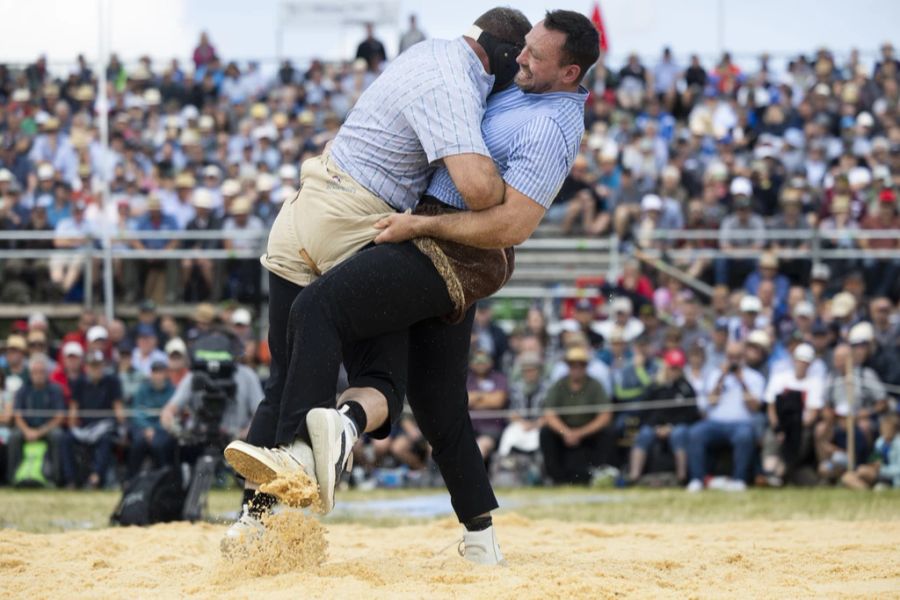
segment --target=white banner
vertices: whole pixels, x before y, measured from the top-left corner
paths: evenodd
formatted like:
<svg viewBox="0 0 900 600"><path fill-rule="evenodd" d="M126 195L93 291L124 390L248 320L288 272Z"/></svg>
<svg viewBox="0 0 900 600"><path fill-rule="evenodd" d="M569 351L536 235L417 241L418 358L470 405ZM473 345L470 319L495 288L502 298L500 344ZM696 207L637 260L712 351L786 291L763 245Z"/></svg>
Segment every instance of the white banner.
<svg viewBox="0 0 900 600"><path fill-rule="evenodd" d="M377 25L398 25L400 5L399 0L369 0L365 1L355 0L286 0L281 3L281 26L292 28L315 28L339 26L371 22Z"/></svg>

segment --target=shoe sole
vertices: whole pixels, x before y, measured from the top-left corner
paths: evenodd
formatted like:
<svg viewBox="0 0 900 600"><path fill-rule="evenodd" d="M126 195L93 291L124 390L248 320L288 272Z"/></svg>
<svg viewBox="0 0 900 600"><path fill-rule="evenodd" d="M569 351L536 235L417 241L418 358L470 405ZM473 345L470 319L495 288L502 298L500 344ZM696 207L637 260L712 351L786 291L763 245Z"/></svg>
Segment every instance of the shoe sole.
<svg viewBox="0 0 900 600"><path fill-rule="evenodd" d="M251 483L259 485L268 483L275 479L279 473L276 467L270 463L267 457L254 446L242 441L234 441L227 446L224 452L225 459L241 476Z"/></svg>
<svg viewBox="0 0 900 600"><path fill-rule="evenodd" d="M306 422L314 457L316 478L319 484L322 514L328 514L334 507L334 494L336 482L343 468L340 457L344 449L335 457L333 441L341 418L339 414L328 409L317 408L311 410L307 413ZM341 435L341 443L345 443L345 438ZM336 420L332 415L338 415Z"/></svg>

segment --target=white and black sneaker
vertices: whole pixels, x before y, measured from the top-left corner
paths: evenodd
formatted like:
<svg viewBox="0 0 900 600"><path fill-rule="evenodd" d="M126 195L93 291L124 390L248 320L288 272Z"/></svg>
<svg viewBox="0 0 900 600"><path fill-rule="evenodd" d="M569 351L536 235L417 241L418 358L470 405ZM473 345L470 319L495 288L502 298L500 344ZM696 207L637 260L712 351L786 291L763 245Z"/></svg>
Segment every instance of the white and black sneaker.
<svg viewBox="0 0 900 600"><path fill-rule="evenodd" d="M459 545L458 550L459 554L467 560L476 564L485 565L508 566L500 550L494 530L494 526L491 526L481 531L466 531L462 540Z"/></svg>
<svg viewBox="0 0 900 600"><path fill-rule="evenodd" d="M249 510L247 506L244 506L240 517L227 529L223 538L220 543L220 548L223 555L227 557L231 555L237 548L256 537L261 537L265 532L265 527L260 517L256 516Z"/></svg>
<svg viewBox="0 0 900 600"><path fill-rule="evenodd" d="M352 469L352 449L359 436L355 424L348 416L336 409L314 408L307 413L306 422L314 458L315 474L319 487L322 514L327 514L333 509L335 491L343 472Z"/></svg>
<svg viewBox="0 0 900 600"><path fill-rule="evenodd" d="M268 483L280 476L288 476L303 470L316 483L316 471L313 465L314 459L312 450L308 444L299 439L291 444L274 448L264 448L252 445L243 441L234 441L227 446L224 452L225 459L240 475L253 484L260 485Z"/></svg>

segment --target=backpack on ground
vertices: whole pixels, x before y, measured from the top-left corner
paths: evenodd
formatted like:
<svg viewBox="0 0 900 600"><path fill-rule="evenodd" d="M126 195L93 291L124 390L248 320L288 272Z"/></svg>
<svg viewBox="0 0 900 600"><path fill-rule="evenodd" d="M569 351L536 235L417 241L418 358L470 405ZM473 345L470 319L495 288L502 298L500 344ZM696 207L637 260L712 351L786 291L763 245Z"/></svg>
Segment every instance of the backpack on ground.
<svg viewBox="0 0 900 600"><path fill-rule="evenodd" d="M140 473L125 483L122 497L110 519L113 524L126 525L145 525L180 520L186 496L180 469L173 467L164 467Z"/></svg>

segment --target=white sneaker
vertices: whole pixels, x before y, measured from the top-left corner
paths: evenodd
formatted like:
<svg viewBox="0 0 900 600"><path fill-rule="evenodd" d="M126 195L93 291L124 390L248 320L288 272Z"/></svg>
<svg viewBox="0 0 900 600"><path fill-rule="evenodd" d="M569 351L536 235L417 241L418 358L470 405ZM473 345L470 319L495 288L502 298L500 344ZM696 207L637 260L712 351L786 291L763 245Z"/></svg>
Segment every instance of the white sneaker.
<svg viewBox="0 0 900 600"><path fill-rule="evenodd" d="M254 537L261 537L265 532L265 528L261 520L249 512L247 507L244 506L240 517L227 529L223 538L220 543L220 548L223 555L227 557L239 546L246 541Z"/></svg>
<svg viewBox="0 0 900 600"><path fill-rule="evenodd" d="M692 479L687 486L686 491L690 493L696 493L700 492L704 490L704 485L702 480L698 479Z"/></svg>
<svg viewBox="0 0 900 600"><path fill-rule="evenodd" d="M729 478L721 476L711 477L708 482L706 487L711 490L725 491L728 486L729 482Z"/></svg>
<svg viewBox="0 0 900 600"><path fill-rule="evenodd" d="M496 537L493 526L484 530L474 532L466 531L462 540L459 545L458 550L459 554L467 560L474 563L484 565L491 565L508 566L500 550Z"/></svg>
<svg viewBox="0 0 900 600"><path fill-rule="evenodd" d="M747 488L746 484L743 480L735 479L729 479L721 489L727 492L744 492Z"/></svg>
<svg viewBox="0 0 900 600"><path fill-rule="evenodd" d="M248 481L257 485L268 483L278 477L301 471L305 471L315 483L316 479L313 452L309 445L299 439L291 444L270 449L254 446L246 442L240 441L231 442L225 449L224 454L226 461L242 476Z"/></svg>
<svg viewBox="0 0 900 600"><path fill-rule="evenodd" d="M335 491L343 471L352 469L352 449L358 438L356 427L350 418L335 409L315 408L307 413L306 422L313 453L316 479L319 487L322 514L327 514L333 509Z"/></svg>

